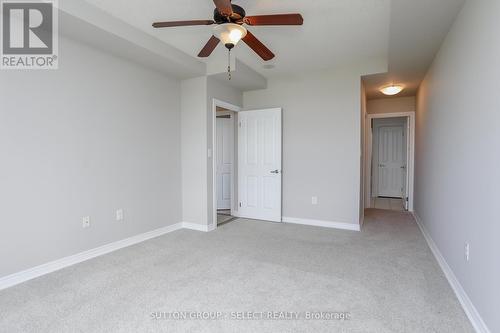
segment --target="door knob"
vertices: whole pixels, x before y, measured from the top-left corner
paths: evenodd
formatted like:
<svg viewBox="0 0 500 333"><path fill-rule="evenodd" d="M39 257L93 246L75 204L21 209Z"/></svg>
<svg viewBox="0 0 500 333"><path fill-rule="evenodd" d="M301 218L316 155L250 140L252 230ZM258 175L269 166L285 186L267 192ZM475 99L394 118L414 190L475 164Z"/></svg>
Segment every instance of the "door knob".
<svg viewBox="0 0 500 333"><path fill-rule="evenodd" d="M384 164L379 164L379 167L386 167L386 165Z"/></svg>
<svg viewBox="0 0 500 333"><path fill-rule="evenodd" d="M275 174L279 174L280 172L280 170L272 170L274 171L270 171L270 173Z"/></svg>

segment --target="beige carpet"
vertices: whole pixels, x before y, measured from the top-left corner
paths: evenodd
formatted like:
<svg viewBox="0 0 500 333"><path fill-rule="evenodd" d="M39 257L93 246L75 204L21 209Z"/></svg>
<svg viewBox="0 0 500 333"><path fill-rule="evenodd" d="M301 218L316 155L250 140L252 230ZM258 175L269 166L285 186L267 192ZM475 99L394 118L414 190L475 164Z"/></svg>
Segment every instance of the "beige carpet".
<svg viewBox="0 0 500 333"><path fill-rule="evenodd" d="M372 198L371 207L378 209L390 210L401 211L405 211L404 205L402 199L390 198L384 198L378 197L376 198Z"/></svg>
<svg viewBox="0 0 500 333"><path fill-rule="evenodd" d="M181 230L68 268L0 292L0 332L302 332L472 332L471 326L411 216L401 212L369 210L362 233L315 227L244 220L236 220L209 233ZM186 313L180 311L188 311L195 316L217 311L222 316L215 319L165 319L168 315L177 317ZM295 314L279 320L279 311ZM267 319L249 319L264 312ZM238 320L238 314L246 314L246 320ZM307 313L316 317L307 320ZM163 319L154 319L155 314Z"/></svg>
<svg viewBox="0 0 500 333"><path fill-rule="evenodd" d="M227 223L236 219L236 218L230 215L226 215L218 214L217 217L217 221L218 225L221 225Z"/></svg>

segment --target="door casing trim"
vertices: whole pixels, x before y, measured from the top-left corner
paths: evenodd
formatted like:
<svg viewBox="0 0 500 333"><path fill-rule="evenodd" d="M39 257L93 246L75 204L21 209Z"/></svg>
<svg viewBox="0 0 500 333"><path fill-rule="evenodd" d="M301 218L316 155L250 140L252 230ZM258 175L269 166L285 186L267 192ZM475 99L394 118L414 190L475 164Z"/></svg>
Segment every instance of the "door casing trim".
<svg viewBox="0 0 500 333"><path fill-rule="evenodd" d="M371 185L372 181L371 177L372 171L372 149L373 141L371 124L373 119L384 118L392 118L407 117L409 124L409 131L408 135L409 139L409 143L407 149L407 168L408 184L407 188L408 198L408 211L413 212L414 210L414 176L415 154L415 111L410 112L401 112L377 114L367 114L366 119L364 132L365 141L364 145L365 155L364 163L363 167L365 171L365 193L363 193L364 197L365 208L371 208L371 191L372 193Z"/></svg>
<svg viewBox="0 0 500 333"><path fill-rule="evenodd" d="M243 109L238 106L213 98L212 101L212 152L211 156L212 162L212 208L213 212L212 217L212 223L211 230L217 229L217 196L216 173L216 158L217 154L216 137L216 114L217 106L234 112L239 112ZM231 215L237 217L238 215L237 211L234 208L234 171L236 159L233 152L233 171L231 175ZM236 122L234 125L237 126Z"/></svg>

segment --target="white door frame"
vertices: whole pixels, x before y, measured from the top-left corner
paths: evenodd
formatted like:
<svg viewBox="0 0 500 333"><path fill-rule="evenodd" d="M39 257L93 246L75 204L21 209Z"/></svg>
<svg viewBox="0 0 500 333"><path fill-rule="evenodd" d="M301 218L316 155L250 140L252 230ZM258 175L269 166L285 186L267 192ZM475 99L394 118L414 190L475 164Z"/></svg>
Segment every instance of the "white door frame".
<svg viewBox="0 0 500 333"><path fill-rule="evenodd" d="M409 123L409 127L407 153L407 181L408 203L408 211L412 212L414 209L414 167L415 145L415 112L398 112L400 113L367 114L367 120L365 126L365 149L366 157L364 162L365 178L365 208L371 208L372 180L372 152L373 148L372 127L371 128L373 119L382 118L389 118L406 117Z"/></svg>
<svg viewBox="0 0 500 333"><path fill-rule="evenodd" d="M241 107L213 98L212 103L212 169L212 203L213 211L212 222L213 224L211 229L217 229L217 202L216 169L216 158L217 154L216 133L217 128L216 123L216 115L217 107L219 107L235 112L241 111ZM234 177L235 163L236 159L233 152L232 161L231 184L231 216L237 216L237 215L234 209ZM235 122L235 128L237 128L237 124Z"/></svg>

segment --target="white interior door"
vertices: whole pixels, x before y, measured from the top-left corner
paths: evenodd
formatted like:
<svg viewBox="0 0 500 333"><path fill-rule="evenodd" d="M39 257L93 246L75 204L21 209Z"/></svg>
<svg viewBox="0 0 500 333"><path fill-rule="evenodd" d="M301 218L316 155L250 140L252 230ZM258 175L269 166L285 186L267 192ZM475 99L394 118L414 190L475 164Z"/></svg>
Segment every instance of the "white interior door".
<svg viewBox="0 0 500 333"><path fill-rule="evenodd" d="M266 110L244 111L238 113L239 120L238 143L238 166L239 216L248 218L278 222L281 222L282 172L282 132L281 109L268 109Z"/></svg>
<svg viewBox="0 0 500 333"><path fill-rule="evenodd" d="M404 139L404 126L383 126L379 128L378 149L378 196L391 197L403 197L404 193L405 170L404 169L406 162L404 154L406 147L406 143Z"/></svg>
<svg viewBox="0 0 500 333"><path fill-rule="evenodd" d="M218 117L216 119L216 177L217 209L231 209L232 185L233 160L234 122L230 115L226 116Z"/></svg>

